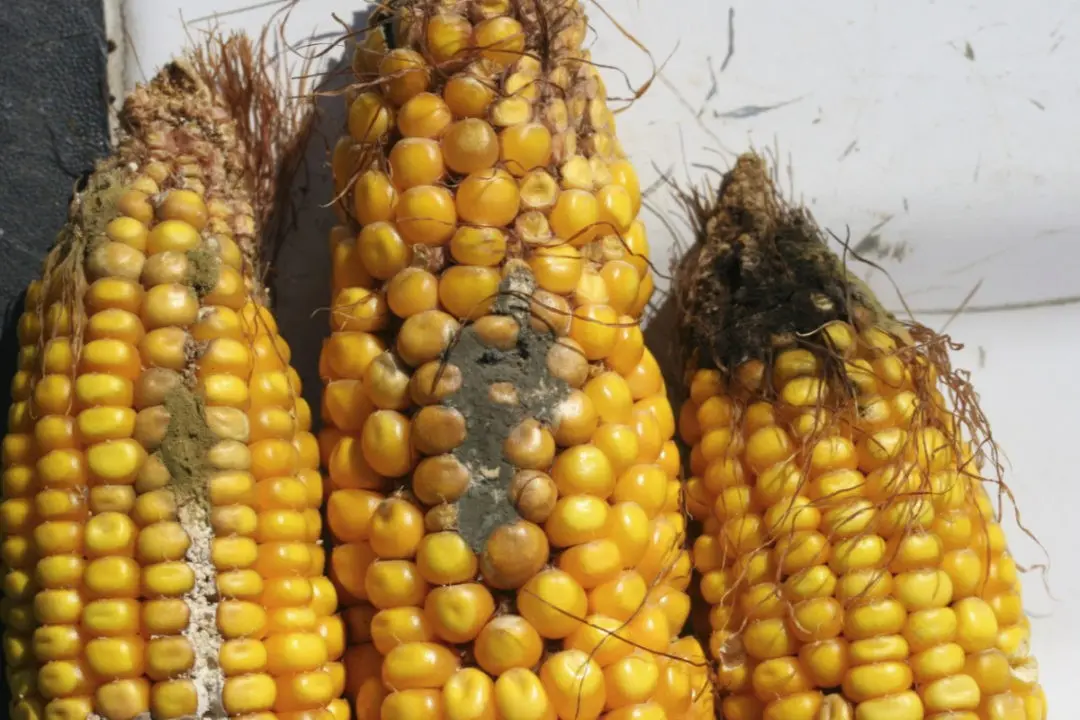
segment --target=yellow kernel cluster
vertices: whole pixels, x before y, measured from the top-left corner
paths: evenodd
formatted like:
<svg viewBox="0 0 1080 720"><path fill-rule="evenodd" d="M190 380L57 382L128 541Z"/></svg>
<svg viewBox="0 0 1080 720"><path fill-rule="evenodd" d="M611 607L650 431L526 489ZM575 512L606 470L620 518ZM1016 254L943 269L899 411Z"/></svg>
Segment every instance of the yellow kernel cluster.
<svg viewBox="0 0 1080 720"><path fill-rule="evenodd" d="M680 435L692 449L687 507L705 529L692 548L702 597L710 606L710 652L718 664L725 720L852 718L859 720L1046 720L1046 704L1029 648L1030 626L1023 612L1017 571L968 447L953 439L954 423L939 391L919 392L933 378L927 363L876 328L860 333L839 321L822 330L825 342L841 356L847 386L856 389L853 403L828 379L822 355L802 348L782 350L769 365L749 360L726 378L714 370L697 370L679 417Z"/></svg>
<svg viewBox="0 0 1080 720"><path fill-rule="evenodd" d="M355 308L349 318L378 330L393 316L405 317L440 306L457 319L478 317L487 311L501 279L499 269L511 258L524 260L535 274L537 307L560 328L576 318L610 324L640 315L653 290L644 225L637 218L641 200L636 174L615 140L614 118L605 103L603 81L578 48L583 31L572 8L553 16L566 26L551 35L560 61L545 70L526 43L527 30L508 13L508 3L467 3L424 20L403 14L398 33L416 37L416 49L401 47L388 51L373 41L358 49L356 65L367 88L351 101L348 130L335 147L333 166L341 216L361 230L334 244L341 266L336 306ZM600 359L614 342L615 330L589 331L579 319L574 334L584 336L591 360ZM447 266L436 278L424 261L434 254ZM388 285L370 301L360 288ZM429 270L389 283L402 269Z"/></svg>
<svg viewBox="0 0 1080 720"><path fill-rule="evenodd" d="M249 207L207 198L193 167L179 180L174 164L152 160L119 190L114 217L102 218L103 237L87 246L83 265L31 284L19 327L20 357L3 451L3 622L13 720L102 718L112 720L187 718L206 711L213 717L348 718L344 689L344 625L336 613L336 590L323 573L324 553L320 545L322 485L310 411L299 397L300 383L271 315L252 295L252 270L233 235L253 226ZM182 439L197 456L181 456L175 433L194 433ZM211 276L199 277L199 265L214 267ZM86 287L81 297L71 298L72 287Z"/></svg>
<svg viewBox="0 0 1080 720"><path fill-rule="evenodd" d="M680 638L689 613L690 556L685 547L675 421L660 372L637 324L653 288L636 175L617 143L600 76L580 48L586 27L579 3L545 0L526 18L508 0L465 0L401 5L394 20L394 49L378 29L358 48L354 64L360 89L350 100L348 128L332 155L342 224L331 232L332 290L331 332L321 356L324 427L319 437L330 488L326 512L332 537L331 575L340 592L348 635L346 693L359 720L430 718L714 718L714 705L702 648L694 638ZM491 404L516 405L543 383L565 388L552 423L528 416L511 429L490 463L509 462L517 472L505 491L519 518L493 531L480 551L458 533L460 508L478 471L458 454L470 432L482 432L453 401L470 389L471 368L455 365L454 342L464 332L493 351L516 349L524 332L547 338L546 378L527 378L531 386L499 381L481 390ZM526 277L525 314L508 312L495 301Z"/></svg>

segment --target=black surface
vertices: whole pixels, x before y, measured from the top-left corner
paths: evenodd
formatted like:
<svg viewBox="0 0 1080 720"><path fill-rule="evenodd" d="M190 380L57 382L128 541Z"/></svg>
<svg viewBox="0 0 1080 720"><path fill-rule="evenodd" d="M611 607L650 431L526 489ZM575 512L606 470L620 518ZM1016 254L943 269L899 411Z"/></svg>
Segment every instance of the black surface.
<svg viewBox="0 0 1080 720"><path fill-rule="evenodd" d="M73 185L108 148L108 108L106 84L107 42L104 31L102 0L0 0L0 307L7 308L40 267L44 254L63 222Z"/></svg>
<svg viewBox="0 0 1080 720"><path fill-rule="evenodd" d="M18 350L15 329L26 284L38 273L47 249L64 221L72 189L78 181L108 149L108 106L106 70L109 47L105 34L102 0L0 0L0 311L5 321L0 333L0 432L6 431L10 379L14 372ZM0 673L0 717L7 717L8 688Z"/></svg>

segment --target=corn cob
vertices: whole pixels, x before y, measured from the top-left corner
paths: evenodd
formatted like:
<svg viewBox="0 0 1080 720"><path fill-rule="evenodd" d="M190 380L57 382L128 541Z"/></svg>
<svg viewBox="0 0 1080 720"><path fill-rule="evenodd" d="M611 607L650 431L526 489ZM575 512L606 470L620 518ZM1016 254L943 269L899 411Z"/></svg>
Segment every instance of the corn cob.
<svg viewBox="0 0 1080 720"><path fill-rule="evenodd" d="M700 240L680 266L676 286L688 366L688 397L679 414L680 437L692 448L686 505L703 530L692 546L702 599L709 605L710 654L717 662L724 720L1046 720L1046 705L1029 648L1030 625L1023 613L1017 567L983 484L983 453L997 465L973 391L948 365L948 340L921 326L901 324L882 310L869 289L847 274L806 212L783 205L758 157L747 155L724 178L717 197L695 192L687 198Z"/></svg>
<svg viewBox="0 0 1080 720"><path fill-rule="evenodd" d="M602 81L581 47L586 25L578 0L543 0L522 4L501 0L406 0L381 17L356 50L347 134L332 154L341 223L330 236L333 270L332 333L322 353L324 427L320 439L329 476L328 525L335 540L330 569L343 603L349 636L347 691L359 719L697 718L714 717L702 648L692 637L679 638L689 612L690 553L685 549L675 425L662 377L636 323L653 289L637 177L618 144Z"/></svg>
<svg viewBox="0 0 1080 720"><path fill-rule="evenodd" d="M262 288L259 237L269 222L268 206L290 166L304 114L282 113L258 46L239 36L225 40L212 37L200 50L170 65L126 100L121 120L126 132L112 156L100 163L71 204L69 218L45 264L43 277L30 285L19 327L20 359L3 451L4 647L15 720L101 718L108 720L235 717L289 720L348 717L342 692L342 628L333 585L324 577L319 508L323 491L310 415Z"/></svg>

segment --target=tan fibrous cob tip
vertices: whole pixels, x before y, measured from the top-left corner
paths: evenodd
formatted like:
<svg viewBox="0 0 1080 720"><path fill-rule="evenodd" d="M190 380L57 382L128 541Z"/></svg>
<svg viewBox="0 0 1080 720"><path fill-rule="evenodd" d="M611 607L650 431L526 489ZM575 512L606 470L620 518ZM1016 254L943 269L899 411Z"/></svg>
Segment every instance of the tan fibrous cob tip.
<svg viewBox="0 0 1080 720"><path fill-rule="evenodd" d="M688 397L679 414L680 435L691 449L686 503L697 527L692 559L708 618L699 628L717 665L718 715L726 720L1046 720L1046 703L1030 648L1030 624L1023 611L1019 573L985 485L1007 496L990 430L966 377L949 364L950 339L916 323L899 322L884 311L867 286L853 277L807 212L783 202L758 155L741 156L718 187L683 195L697 232L697 242L678 267L675 283Z"/></svg>
<svg viewBox="0 0 1080 720"><path fill-rule="evenodd" d="M683 631L689 611L690 560L685 538L675 421L656 360L646 348L638 322L653 288L637 176L619 146L602 79L582 47L587 21L577 0L414 0L389 4L357 41L347 130L332 155L341 224L330 237L334 273L331 330L322 358L324 428L319 436L329 477L328 525L335 539L330 568L346 609L348 694L362 720L427 718L596 719L714 718L703 647Z"/></svg>
<svg viewBox="0 0 1080 720"><path fill-rule="evenodd" d="M261 41L211 35L197 50L168 66L127 98L120 118L123 134L114 154L100 163L71 203L69 217L45 263L41 279L30 284L18 330L20 354L3 453L4 644L14 719L347 718L341 701L343 634L333 585L323 575L318 448L287 345L278 334L262 282L261 255L272 239L273 210L295 164L309 115L303 106L289 112Z"/></svg>

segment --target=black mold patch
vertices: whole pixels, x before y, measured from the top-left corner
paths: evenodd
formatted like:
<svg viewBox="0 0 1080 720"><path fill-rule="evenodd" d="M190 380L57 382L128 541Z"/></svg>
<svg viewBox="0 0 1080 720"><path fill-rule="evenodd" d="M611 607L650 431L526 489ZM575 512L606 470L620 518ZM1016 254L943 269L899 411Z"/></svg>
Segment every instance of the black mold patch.
<svg viewBox="0 0 1080 720"><path fill-rule="evenodd" d="M680 332L686 352L695 354L695 364L729 370L749 359L766 359L774 348L789 345L835 320L844 320L860 325L859 311L869 311L874 322L886 323L891 319L861 281L854 277L826 244L825 237L807 211L786 205L779 195L761 158L744 154L723 180L716 196L695 193L684 198L696 225L698 242L680 264L677 274Z"/></svg>

